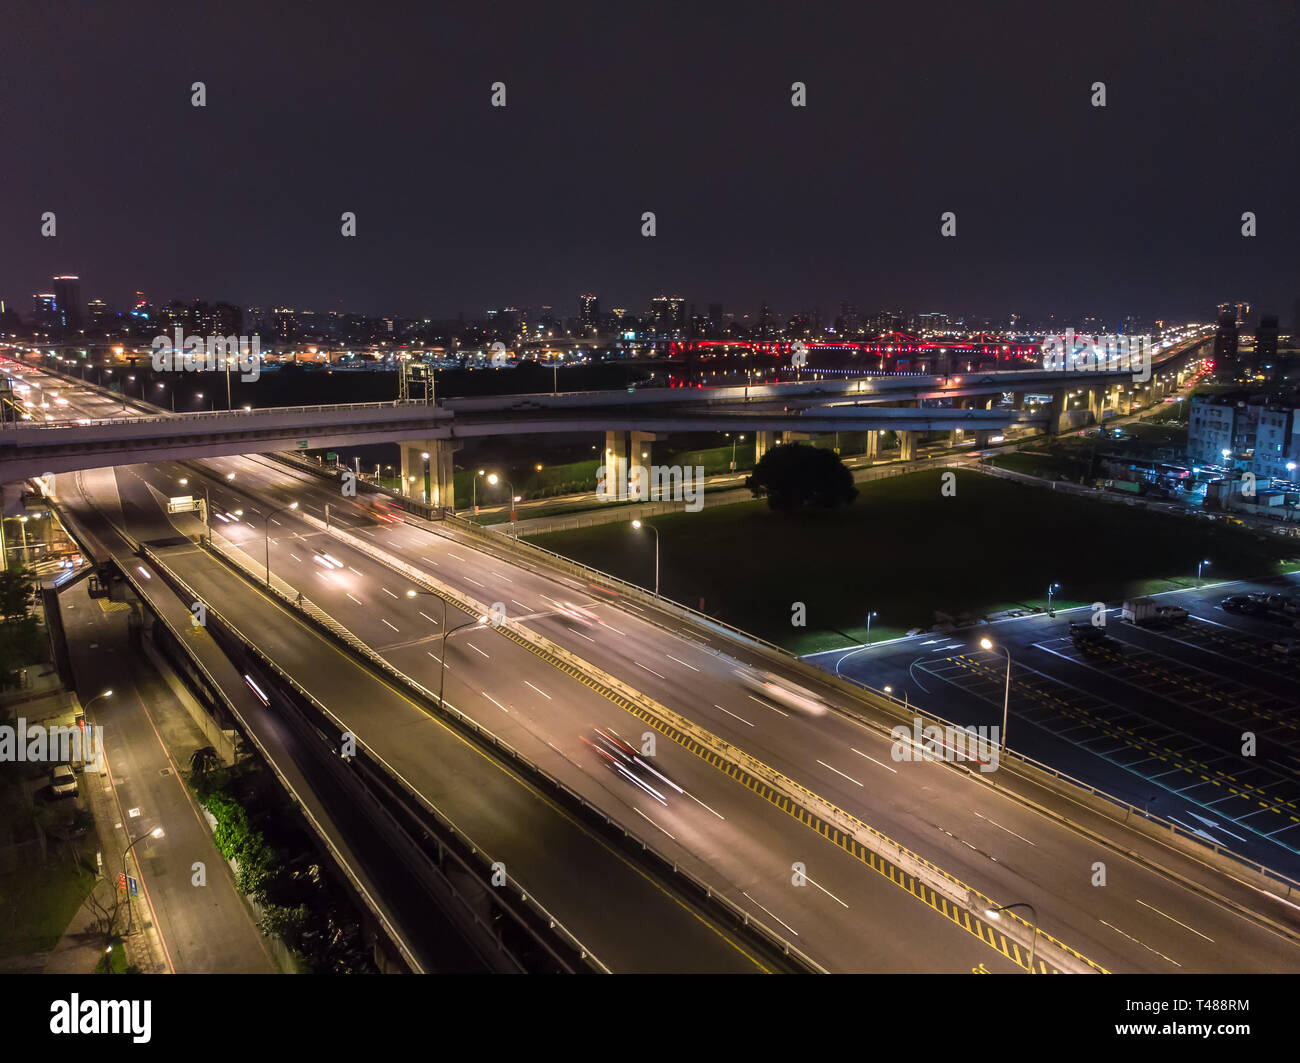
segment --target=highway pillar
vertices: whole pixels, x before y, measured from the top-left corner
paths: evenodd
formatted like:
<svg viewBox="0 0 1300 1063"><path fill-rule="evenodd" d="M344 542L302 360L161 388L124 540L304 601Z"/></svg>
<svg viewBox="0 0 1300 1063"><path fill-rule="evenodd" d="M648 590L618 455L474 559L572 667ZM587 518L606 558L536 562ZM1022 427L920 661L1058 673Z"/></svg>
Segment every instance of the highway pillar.
<svg viewBox="0 0 1300 1063"><path fill-rule="evenodd" d="M649 468L652 457L651 443L658 439L655 433L640 431L631 431L628 458L628 475L631 482L628 492L628 498L648 498L650 490ZM647 470L638 476L632 471L639 466ZM644 493L641 495L636 494L638 490Z"/></svg>
<svg viewBox="0 0 1300 1063"><path fill-rule="evenodd" d="M463 447L463 442L439 439L431 442L435 445L428 451L431 455L432 505L450 510L455 509L454 488L454 453Z"/></svg>
<svg viewBox="0 0 1300 1063"><path fill-rule="evenodd" d="M427 451L432 457L433 451L428 449L432 441L414 440L399 443L400 456L401 492L422 501L428 501L425 486L425 461L421 455Z"/></svg>
<svg viewBox="0 0 1300 1063"><path fill-rule="evenodd" d="M868 463L874 462L877 458L879 446L879 438L880 432L877 430L868 430L865 435L865 457Z"/></svg>
<svg viewBox="0 0 1300 1063"><path fill-rule="evenodd" d="M399 445L401 462L402 492L434 506L454 507L453 454L463 446L461 442L439 439L401 441ZM424 454L430 455L426 461Z"/></svg>
<svg viewBox="0 0 1300 1063"><path fill-rule="evenodd" d="M1025 392L1021 391L1019 392L1013 392L1013 409L1017 411L1023 411L1025 407Z"/></svg>
<svg viewBox="0 0 1300 1063"><path fill-rule="evenodd" d="M1061 429L1068 400L1068 394L1065 389L1059 388L1051 392L1050 401L1047 407L1048 417L1046 428L1047 434L1053 436L1058 435Z"/></svg>
<svg viewBox="0 0 1300 1063"><path fill-rule="evenodd" d="M916 454L916 444L918 432L907 430L899 430L897 434L900 447L900 460L905 461L915 460Z"/></svg>
<svg viewBox="0 0 1300 1063"><path fill-rule="evenodd" d="M1100 424L1103 419L1103 413L1105 402L1105 393L1103 389L1098 387L1090 387L1087 391L1088 410L1093 423Z"/></svg>
<svg viewBox="0 0 1300 1063"><path fill-rule="evenodd" d="M755 435L755 465L759 462L772 445L772 437L773 433L770 431L758 431Z"/></svg>
<svg viewBox="0 0 1300 1063"><path fill-rule="evenodd" d="M628 481L627 442L626 433L621 430L606 430L604 464L604 480L605 500L626 500Z"/></svg>

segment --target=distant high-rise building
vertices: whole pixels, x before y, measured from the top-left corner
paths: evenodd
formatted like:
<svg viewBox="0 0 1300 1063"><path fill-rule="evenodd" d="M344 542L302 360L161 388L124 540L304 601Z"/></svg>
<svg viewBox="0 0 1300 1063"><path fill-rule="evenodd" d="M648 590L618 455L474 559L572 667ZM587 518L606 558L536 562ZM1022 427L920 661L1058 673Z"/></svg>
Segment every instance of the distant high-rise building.
<svg viewBox="0 0 1300 1063"><path fill-rule="evenodd" d="M38 293L33 295L33 325L38 328L47 329L57 328L62 325L57 306L57 297L55 293Z"/></svg>
<svg viewBox="0 0 1300 1063"><path fill-rule="evenodd" d="M1239 370L1238 329L1235 311L1225 311L1220 315L1215 336L1214 347L1215 375L1222 379L1235 379Z"/></svg>
<svg viewBox="0 0 1300 1063"><path fill-rule="evenodd" d="M683 297L662 295L652 299L650 317L656 332L665 335L679 335L686 327L686 305Z"/></svg>
<svg viewBox="0 0 1300 1063"><path fill-rule="evenodd" d="M54 276L53 283L60 323L64 328L76 330L84 327L84 309L81 299L80 278L74 275Z"/></svg>
<svg viewBox="0 0 1300 1063"><path fill-rule="evenodd" d="M1251 367L1253 371L1251 375L1262 372L1269 381L1275 378L1277 369L1279 329L1279 318L1275 315L1262 316L1256 329L1254 353Z"/></svg>
<svg viewBox="0 0 1300 1063"><path fill-rule="evenodd" d="M594 294L587 293L579 296L579 322L585 327L596 327L598 323L599 313L598 297Z"/></svg>
<svg viewBox="0 0 1300 1063"><path fill-rule="evenodd" d="M110 326L108 305L102 299L94 299L89 302L87 319L89 329L101 331Z"/></svg>
<svg viewBox="0 0 1300 1063"><path fill-rule="evenodd" d="M1247 324L1253 312L1250 304L1243 302L1229 302L1219 304L1218 311L1220 319L1226 314L1233 314L1238 329Z"/></svg>

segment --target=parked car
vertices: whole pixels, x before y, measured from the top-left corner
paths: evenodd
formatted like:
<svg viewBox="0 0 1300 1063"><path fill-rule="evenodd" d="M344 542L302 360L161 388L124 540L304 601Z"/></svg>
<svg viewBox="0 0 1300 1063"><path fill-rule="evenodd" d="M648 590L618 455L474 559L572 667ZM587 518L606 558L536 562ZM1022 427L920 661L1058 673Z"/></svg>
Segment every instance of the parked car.
<svg viewBox="0 0 1300 1063"><path fill-rule="evenodd" d="M1221 601L1220 606L1226 611L1246 615L1259 615L1265 612L1265 606L1248 595L1231 595Z"/></svg>
<svg viewBox="0 0 1300 1063"><path fill-rule="evenodd" d="M78 787L75 773L71 766L65 763L57 765L53 768L50 774L50 787L54 796L59 797L76 796L78 792Z"/></svg>

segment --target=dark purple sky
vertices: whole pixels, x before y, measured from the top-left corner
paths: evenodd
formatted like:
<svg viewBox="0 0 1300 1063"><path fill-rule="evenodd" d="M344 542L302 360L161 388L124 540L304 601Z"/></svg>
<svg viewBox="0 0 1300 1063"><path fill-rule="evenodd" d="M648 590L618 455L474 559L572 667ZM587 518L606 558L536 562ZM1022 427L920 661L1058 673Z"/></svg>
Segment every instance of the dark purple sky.
<svg viewBox="0 0 1300 1063"><path fill-rule="evenodd" d="M661 290L751 313L765 297L780 315L818 304L832 315L842 298L873 308L1208 316L1219 299L1244 298L1289 320L1300 285L1300 6L1293 3L845 4L406 4L402 3L24 4L0 17L0 295L24 313L55 272L81 273L84 294L123 305L130 293L406 315L478 314L487 306L552 304L572 314L580 290L637 310ZM940 213L957 212L957 239L939 237ZM358 237L339 236L342 211L358 213ZM1240 214L1256 211L1260 235L1242 239ZM640 214L657 212L659 236L640 237ZM55 210L59 236L41 238L39 216ZM190 84L206 81L208 107L190 107ZM792 81L808 83L808 107L790 106ZM507 108L489 107L489 86L507 83ZM1107 83L1108 107L1089 106L1095 80Z"/></svg>

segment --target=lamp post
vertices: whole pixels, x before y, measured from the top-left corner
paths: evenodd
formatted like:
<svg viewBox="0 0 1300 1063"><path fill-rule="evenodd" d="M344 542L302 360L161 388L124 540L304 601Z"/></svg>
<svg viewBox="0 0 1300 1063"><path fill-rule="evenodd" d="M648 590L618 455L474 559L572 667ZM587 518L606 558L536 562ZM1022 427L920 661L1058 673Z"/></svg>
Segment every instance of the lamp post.
<svg viewBox="0 0 1300 1063"><path fill-rule="evenodd" d="M1052 607L1052 601L1055 590L1060 588L1060 583L1049 583L1047 602L1047 609L1049 616L1054 617L1054 611Z"/></svg>
<svg viewBox="0 0 1300 1063"><path fill-rule="evenodd" d="M476 498L477 479L485 475L485 470L479 468L472 480L472 510L474 515L477 515L479 511Z"/></svg>
<svg viewBox="0 0 1300 1063"><path fill-rule="evenodd" d="M269 549L269 529L271 521L271 517L275 514L287 510L296 510L299 504L296 500L287 506L283 506L272 509L267 515L265 521L264 529L266 576L266 587L270 590Z"/></svg>
<svg viewBox="0 0 1300 1063"><path fill-rule="evenodd" d="M157 827L130 842L123 853L122 861L123 875L127 875L127 857L130 852L139 842L151 837L160 838L164 836L164 831L162 827ZM128 889L127 905L128 909L128 923L125 933L129 934L132 923L132 908Z"/></svg>
<svg viewBox="0 0 1300 1063"><path fill-rule="evenodd" d="M508 488L510 499L510 522L515 522L517 518L517 513L515 506L517 499L511 482L502 478L494 472L487 477L488 483L494 486L499 483L504 482Z"/></svg>
<svg viewBox="0 0 1300 1063"><path fill-rule="evenodd" d="M636 519L632 521L632 525L636 530L644 527L655 533L655 542L654 593L658 598L659 594L660 545L659 532L655 527Z"/></svg>
<svg viewBox="0 0 1300 1063"><path fill-rule="evenodd" d="M423 464L421 485L422 489L423 499L426 503L431 501L430 482L429 484L430 472L429 464L430 454L422 451L421 456Z"/></svg>
<svg viewBox="0 0 1300 1063"><path fill-rule="evenodd" d="M995 920L999 919L1002 912L1021 907L1030 909L1032 923L1032 932L1029 965L1029 974L1037 973L1034 962L1036 951L1036 941L1038 934L1038 922L1035 908L1027 902L1017 902L1008 905L1000 906L996 908L986 908L985 913L988 918Z"/></svg>
<svg viewBox="0 0 1300 1063"><path fill-rule="evenodd" d="M1009 702L1009 690L1011 674L1011 657L1007 646L997 647L1005 653L1007 660L1007 665L1004 696L1004 709L1001 736L999 745L1004 749L1006 748ZM993 643L988 638L982 638L980 644L983 649L990 651L995 648Z"/></svg>
<svg viewBox="0 0 1300 1063"><path fill-rule="evenodd" d="M106 689L101 693L92 697L83 707L82 711L83 715L88 713L91 706L97 701L111 697L113 693L112 689Z"/></svg>
<svg viewBox="0 0 1300 1063"><path fill-rule="evenodd" d="M870 647L870 631L872 618L877 616L876 612L872 611L867 614L866 623L866 645Z"/></svg>
<svg viewBox="0 0 1300 1063"><path fill-rule="evenodd" d="M469 620L449 630L447 626L447 600L440 595L436 595L442 603L442 636L440 642L438 700L439 707L443 708L443 700L445 673L445 659L447 639L456 632L465 628L480 625L487 622L487 617L483 616ZM415 598L420 593L433 594L427 591L419 592L409 588L406 593L408 598Z"/></svg>
<svg viewBox="0 0 1300 1063"><path fill-rule="evenodd" d="M1204 567L1209 566L1211 562L1208 560L1203 560L1198 563L1197 576L1197 587L1199 588L1201 585L1202 572Z"/></svg>

